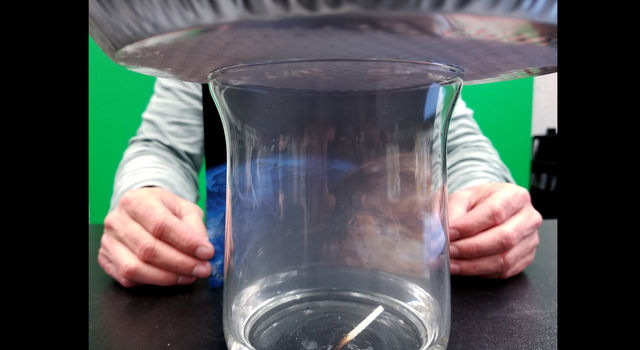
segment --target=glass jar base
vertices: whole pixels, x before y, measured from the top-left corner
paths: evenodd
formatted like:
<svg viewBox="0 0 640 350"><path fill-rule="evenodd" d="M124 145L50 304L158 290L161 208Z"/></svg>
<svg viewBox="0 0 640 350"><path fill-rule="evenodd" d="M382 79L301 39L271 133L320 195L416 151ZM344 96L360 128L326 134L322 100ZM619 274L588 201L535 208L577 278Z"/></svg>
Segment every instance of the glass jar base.
<svg viewBox="0 0 640 350"><path fill-rule="evenodd" d="M246 332L249 341L256 350L279 349L286 350L315 349L322 350L335 348L342 338L371 313L380 304L385 310L376 318L344 348L352 350L395 349L421 349L427 331L424 325L406 308L398 309L371 296L355 293L332 291L306 292L304 297L282 303L254 317Z"/></svg>
<svg viewBox="0 0 640 350"><path fill-rule="evenodd" d="M241 292L241 298L235 305L237 313L247 316L235 318L233 328L243 331L236 340L231 332L226 333L229 349L282 350L326 350L337 349L336 345L379 306L384 309L366 327L344 346L342 350L430 350L446 348L448 332L439 328L437 318L441 308L429 294L412 282L395 276L378 274L348 269L319 269L311 273L279 274L290 278L265 281L245 290L259 293L252 296ZM269 290L269 286L299 283L312 274L326 281L334 281L333 288L313 288L289 290L285 293L273 295L257 305L240 301L260 299ZM365 286L371 284L367 276L377 276L377 285L382 286L391 286L395 289L406 291L406 296L398 297L404 301L383 294L371 292L371 288L360 289L353 285L348 287L339 281L354 281L356 273Z"/></svg>

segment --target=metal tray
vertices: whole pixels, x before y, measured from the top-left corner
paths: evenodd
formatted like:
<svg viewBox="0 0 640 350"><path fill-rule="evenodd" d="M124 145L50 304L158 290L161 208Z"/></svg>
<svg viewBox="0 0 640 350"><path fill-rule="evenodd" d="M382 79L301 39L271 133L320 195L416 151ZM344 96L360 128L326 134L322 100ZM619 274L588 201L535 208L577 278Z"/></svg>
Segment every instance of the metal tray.
<svg viewBox="0 0 640 350"><path fill-rule="evenodd" d="M235 65L278 61L320 59L365 59L404 60L454 65L464 70L464 80L467 85L546 74L557 71L557 1L479 0L259 0L197 0L175 1L113 0L107 1L89 0L89 29L91 37L114 62L140 73L202 83L208 82L208 74L215 70Z"/></svg>

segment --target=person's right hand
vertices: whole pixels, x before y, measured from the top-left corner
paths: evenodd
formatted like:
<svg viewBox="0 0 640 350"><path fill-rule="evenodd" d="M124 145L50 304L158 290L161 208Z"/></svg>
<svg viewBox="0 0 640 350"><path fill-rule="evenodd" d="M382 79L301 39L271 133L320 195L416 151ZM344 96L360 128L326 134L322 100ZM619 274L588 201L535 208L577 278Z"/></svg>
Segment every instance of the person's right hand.
<svg viewBox="0 0 640 350"><path fill-rule="evenodd" d="M197 277L206 279L211 273L211 266L208 260L214 256L214 249L207 237L207 232L203 222L203 210L194 203L181 198L165 189L154 187L146 187L128 191L120 200L116 208L107 215L104 221L105 229L102 236L98 257L98 262L105 272L126 288L142 284L161 285L180 285L193 283Z"/></svg>

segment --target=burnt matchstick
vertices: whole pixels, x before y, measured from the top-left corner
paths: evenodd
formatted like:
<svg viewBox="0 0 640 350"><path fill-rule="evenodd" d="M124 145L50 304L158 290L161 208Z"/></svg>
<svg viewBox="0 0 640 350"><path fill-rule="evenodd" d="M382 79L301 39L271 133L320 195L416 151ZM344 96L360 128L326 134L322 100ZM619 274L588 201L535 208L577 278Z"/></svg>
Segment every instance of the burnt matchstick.
<svg viewBox="0 0 640 350"><path fill-rule="evenodd" d="M357 326L341 339L333 350L341 350L345 345L351 341L360 333L383 312L384 308L380 305L372 311L364 320L360 322Z"/></svg>

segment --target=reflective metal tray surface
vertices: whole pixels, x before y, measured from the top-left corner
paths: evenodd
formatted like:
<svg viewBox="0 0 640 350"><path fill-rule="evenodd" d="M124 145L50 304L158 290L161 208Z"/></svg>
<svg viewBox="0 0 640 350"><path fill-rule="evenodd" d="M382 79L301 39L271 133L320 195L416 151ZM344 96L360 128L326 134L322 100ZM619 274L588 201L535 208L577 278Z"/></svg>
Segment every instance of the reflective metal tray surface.
<svg viewBox="0 0 640 350"><path fill-rule="evenodd" d="M281 61L318 59L385 59L433 62L457 66L463 70L466 85L548 74L557 71L557 2L540 0L519 1L515 0L387 0L231 0L213 1L197 0L175 1L113 0L89 0L89 28L91 37L114 62L141 73L206 84L211 71L235 65Z"/></svg>

